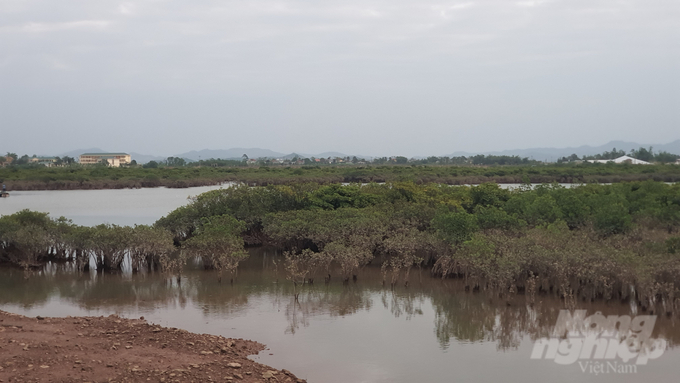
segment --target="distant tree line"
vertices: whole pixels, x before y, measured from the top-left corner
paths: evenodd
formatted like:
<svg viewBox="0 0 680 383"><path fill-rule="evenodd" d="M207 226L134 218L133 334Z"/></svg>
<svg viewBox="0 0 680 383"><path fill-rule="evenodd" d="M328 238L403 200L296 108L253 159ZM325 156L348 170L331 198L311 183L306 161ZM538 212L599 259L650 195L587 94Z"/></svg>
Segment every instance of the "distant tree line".
<svg viewBox="0 0 680 383"><path fill-rule="evenodd" d="M36 162L30 160L35 159L41 158L35 155L29 156L25 154L23 156L19 156L15 153L9 152L5 155L0 157L0 166L39 166ZM72 165L77 163L75 159L71 157L67 156L61 157L49 157L54 159L53 165L57 166L65 166Z"/></svg>
<svg viewBox="0 0 680 383"><path fill-rule="evenodd" d="M477 166L534 165L543 164L544 162L525 157L504 155L486 155L482 154L471 156L431 156L424 158L408 158L404 156L382 157L377 157L370 159L359 158L355 156L318 158L314 157L305 158L300 156L295 156L291 158L262 158L253 159L244 154L240 159L229 159L213 158L194 161L179 157L168 157L164 160L158 161L153 160L141 165L134 159L127 167L141 166L146 169L165 168L198 167L209 167L220 168L224 167L269 166L304 166L327 165L440 165ZM557 163L565 163L589 160L612 160L627 155L637 159L649 162L666 163L674 163L680 156L665 151L654 152L652 147L646 148L632 149L628 154L622 150L613 149L599 154L588 156L579 156L575 154L557 159ZM37 162L30 161L37 156L24 155L20 157L15 153L8 153L4 156L0 156L0 166L20 166L25 167L40 166ZM77 160L71 157L55 157L54 166L66 166L77 165ZM110 166L105 160L95 166Z"/></svg>
<svg viewBox="0 0 680 383"><path fill-rule="evenodd" d="M565 157L560 158L557 162L560 163L591 160L612 160L627 155L636 159L648 162L669 163L673 163L679 159L680 155L674 154L664 151L655 153L652 147L647 148L641 147L638 149L632 149L628 154L623 150L618 150L614 147L611 151L606 151L600 154L588 156L585 155L580 158L575 154Z"/></svg>
<svg viewBox="0 0 680 383"><path fill-rule="evenodd" d="M377 157L369 160L354 156L318 158L314 157L306 158L296 156L291 158L278 159L274 158L263 158L251 159L244 155L241 160L231 159L208 159L196 161L187 161L181 158L169 157L164 161L151 161L143 166L147 168L168 167L180 167L184 166L197 167L205 166L218 167L242 167L248 165L268 166L315 165L387 165L391 164L398 165L517 165L541 164L541 162L524 157L501 155L485 155L481 154L469 157L463 156L453 157L441 156L443 157L432 156L422 159L408 158L403 156L383 157Z"/></svg>

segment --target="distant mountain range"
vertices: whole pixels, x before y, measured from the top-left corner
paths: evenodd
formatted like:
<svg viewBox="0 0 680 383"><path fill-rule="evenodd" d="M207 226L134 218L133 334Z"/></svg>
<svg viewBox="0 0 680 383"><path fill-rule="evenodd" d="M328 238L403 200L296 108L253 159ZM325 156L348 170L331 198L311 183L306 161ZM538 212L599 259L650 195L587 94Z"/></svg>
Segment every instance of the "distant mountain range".
<svg viewBox="0 0 680 383"><path fill-rule="evenodd" d="M592 146L586 145L577 147L557 148L539 148L519 149L489 152L464 152L460 151L450 154L449 157L460 156L471 156L479 154L492 155L502 155L526 157L541 161L546 161L553 162L562 157L566 157L572 154L576 154L580 157L584 155L593 155L601 153L605 151L610 151L614 148L628 152L632 149L638 149L641 147L647 148L652 147L655 153L663 151L669 152L675 154L680 154L680 139L667 144L641 144L633 142L619 141L612 141L606 144L598 146Z"/></svg>
<svg viewBox="0 0 680 383"><path fill-rule="evenodd" d="M346 157L349 155L338 152L325 152L317 154L299 153L293 153L287 154L266 149L254 148L233 148L225 150L212 150L206 149L199 151L192 151L179 154L175 156L196 161L203 159L217 158L224 159L241 159L244 154L251 158L274 158L291 159L295 157L306 158L311 158ZM360 156L356 156L364 159L373 157Z"/></svg>
<svg viewBox="0 0 680 383"><path fill-rule="evenodd" d="M178 157L190 159L196 161L203 159L203 160L212 158L217 159L217 158L224 159L241 159L245 153L250 158L259 158L263 157L272 158L282 158L285 154L266 149L254 148L231 148L233 149L217 150L206 149L198 151L192 151L179 154L174 157Z"/></svg>
<svg viewBox="0 0 680 383"><path fill-rule="evenodd" d="M641 144L633 142L619 141L612 141L606 144L598 146L590 146L586 145L577 147L557 148L535 148L485 152L467 152L459 151L451 153L448 157L463 156L473 156L478 154L493 155L504 155L526 157L537 160L553 162L560 158L576 154L580 157L584 155L594 155L606 151L610 151L614 148L628 152L632 149L653 147L654 152L666 151L675 154L680 154L680 139L667 144ZM189 161L195 161L213 158L228 159L241 159L244 154L251 158L278 158L291 159L295 157L308 158L314 157L319 158L354 156L338 152L325 152L317 154L297 153L287 154L259 148L233 148L224 150L216 150L206 149L198 151L191 151L174 155L173 157L179 157ZM130 152L131 158L141 164L151 161L161 161L166 159L167 157ZM87 149L81 149L59 154L60 157L67 156L77 158L83 153L92 152L107 152L99 148L91 148ZM359 158L372 160L373 156L355 155Z"/></svg>

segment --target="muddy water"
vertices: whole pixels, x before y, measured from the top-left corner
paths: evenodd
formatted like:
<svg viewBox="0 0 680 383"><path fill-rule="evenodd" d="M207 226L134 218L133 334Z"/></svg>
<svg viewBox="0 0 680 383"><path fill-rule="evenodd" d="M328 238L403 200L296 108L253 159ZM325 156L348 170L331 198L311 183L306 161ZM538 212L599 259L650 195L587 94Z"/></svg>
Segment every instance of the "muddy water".
<svg viewBox="0 0 680 383"><path fill-rule="evenodd" d="M41 272L28 276L16 269L0 269L0 309L32 316L103 315L114 313L128 317L143 316L152 322L197 332L258 340L270 348L253 358L265 364L288 369L311 382L533 382L540 381L563 382L582 381L591 382L676 381L680 363L680 326L671 318L662 315L655 323L653 337L665 340L668 346L663 355L627 373L603 372L591 368L593 360L561 366L553 360L531 360L533 340L549 334L564 303L560 300L541 294L533 307L527 304L524 295L502 300L491 294L466 292L457 281L431 278L426 270L412 272L410 287L383 288L379 267L367 267L360 272L357 281L346 285L337 279L325 284L320 276L314 285L305 285L297 303L293 297L293 286L283 275L280 255L274 249L250 249L251 257L241 265L237 282L219 284L214 273L190 267L180 285L158 274L79 275L65 266L48 266ZM635 308L627 303L578 302L576 307L608 315L635 315Z"/></svg>
<svg viewBox="0 0 680 383"><path fill-rule="evenodd" d="M76 224L90 226L106 223L121 225L152 224L161 217L181 206L188 203L187 198L209 191L229 186L229 184L181 189L160 188L97 190L32 191L12 191L10 198L3 198L0 202L0 215L9 215L24 209L50 213L53 218L64 216L70 219Z"/></svg>

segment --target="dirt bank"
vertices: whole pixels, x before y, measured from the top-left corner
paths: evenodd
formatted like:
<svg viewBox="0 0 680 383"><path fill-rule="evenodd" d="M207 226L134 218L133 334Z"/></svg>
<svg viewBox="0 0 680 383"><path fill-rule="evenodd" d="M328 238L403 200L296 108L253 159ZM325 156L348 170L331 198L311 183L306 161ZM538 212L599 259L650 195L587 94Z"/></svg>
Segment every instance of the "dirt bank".
<svg viewBox="0 0 680 383"><path fill-rule="evenodd" d="M266 349L263 345L253 341L190 333L184 330L153 325L142 319L134 320L121 318L117 316L99 317L31 318L0 311L0 382L305 382L286 370L279 370L251 361L246 357Z"/></svg>

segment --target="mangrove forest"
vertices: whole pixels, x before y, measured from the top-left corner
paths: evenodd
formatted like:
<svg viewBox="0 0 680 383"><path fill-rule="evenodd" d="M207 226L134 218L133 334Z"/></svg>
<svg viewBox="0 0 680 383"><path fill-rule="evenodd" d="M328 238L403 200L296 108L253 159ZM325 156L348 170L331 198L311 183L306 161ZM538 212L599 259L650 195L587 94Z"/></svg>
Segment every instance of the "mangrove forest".
<svg viewBox="0 0 680 383"><path fill-rule="evenodd" d="M363 267L380 267L385 286L415 284L412 270L426 270L435 277L460 279L469 291L488 290L505 297L523 295L530 304L541 294L556 294L572 307L580 300L634 300L645 310L656 310L671 314L680 309L680 233L680 185L649 181L605 185L589 184L567 188L553 183L506 190L491 182L475 186L452 186L433 183L395 182L340 185L336 184L300 183L254 187L243 184L203 193L150 226L123 227L114 225L78 226L63 218L54 219L43 213L27 211L0 217L0 262L30 269L48 262L71 262L82 272L94 267L99 272L119 271L126 267L134 272L159 270L179 278L187 262L200 262L205 268L216 270L220 282L226 272L231 283L237 283L238 263L247 256L246 246L273 245L283 250L282 269L295 286L336 278L350 284Z"/></svg>

